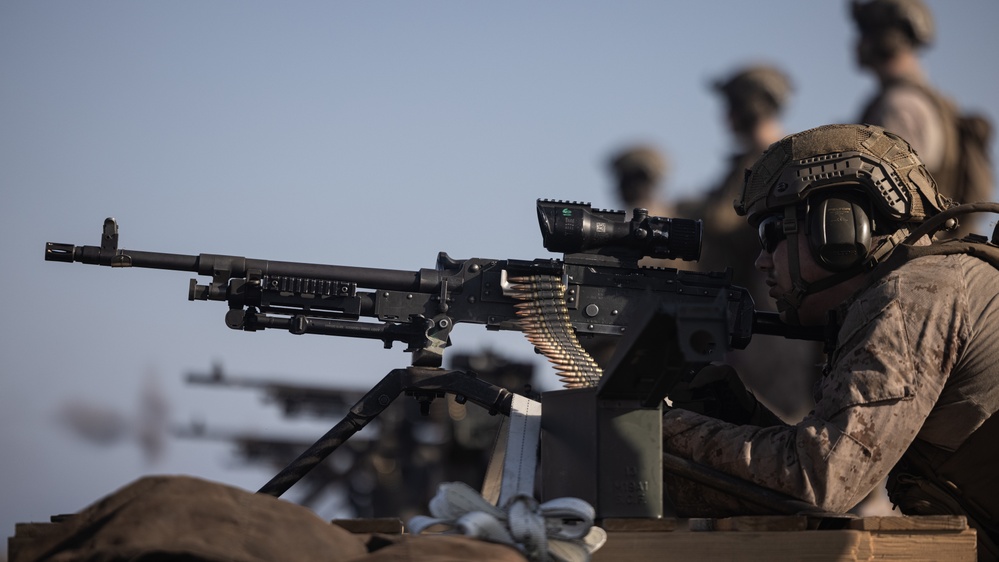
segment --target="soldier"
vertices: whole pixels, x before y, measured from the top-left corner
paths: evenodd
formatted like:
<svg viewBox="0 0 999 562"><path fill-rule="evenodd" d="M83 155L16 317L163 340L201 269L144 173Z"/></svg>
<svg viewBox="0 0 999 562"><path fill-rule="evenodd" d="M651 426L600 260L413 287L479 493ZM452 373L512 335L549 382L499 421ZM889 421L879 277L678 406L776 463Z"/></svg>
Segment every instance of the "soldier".
<svg viewBox="0 0 999 562"><path fill-rule="evenodd" d="M792 91L792 85L786 74L776 67L759 64L741 69L728 78L714 83L713 88L725 101L727 123L737 149L720 183L701 197L678 205L681 216L704 219L704 243L700 263L703 270L716 271L733 266L736 283L752 288L757 279L750 256L756 253L745 243L748 226L733 212L731 204L741 191L744 173L767 147L785 135L779 118ZM754 291L754 296L761 294L765 295L765 291Z"/></svg>
<svg viewBox="0 0 999 562"><path fill-rule="evenodd" d="M784 136L780 116L792 90L789 78L775 66L758 65L740 69L727 79L715 81L711 87L725 100L726 120L738 151L730 157L728 166L722 180L701 197L678 203L678 212L682 217L704 219L704 242L698 268L705 271L719 271L729 266L733 267L735 283L749 288L758 302L765 291L757 277L750 256L755 254L746 234L751 231L732 209L731 204L740 192L745 171L769 145Z"/></svg>
<svg viewBox="0 0 999 562"><path fill-rule="evenodd" d="M608 163L608 167L614 179L617 197L630 215L634 208L646 208L651 216L672 216L672 211L661 195L662 183L667 167L665 159L659 150L649 145L633 145L614 154Z"/></svg>
<svg viewBox="0 0 999 562"><path fill-rule="evenodd" d="M879 125L907 140L938 183L941 193L959 202L989 201L992 197L992 174L985 147L990 141L992 124L980 117L967 119L960 115L956 105L929 84L919 58L920 52L931 44L934 38L934 24L932 14L922 0L854 0L851 4L851 14L859 32L856 48L856 56L859 67L873 74L878 81L879 89L862 110L860 122ZM966 228L957 232L962 235L969 233L972 229ZM968 148L966 142L972 142L975 148Z"/></svg>
<svg viewBox="0 0 999 562"><path fill-rule="evenodd" d="M720 183L701 197L678 203L678 213L681 217L703 219L703 240L701 257L696 267L702 271L722 271L729 267L733 269L733 282L750 290L758 310L774 310L767 293L767 288L755 271L754 260L758 251L755 233L732 208L732 203L741 193L745 172L768 146L784 136L781 115L793 90L789 77L777 67L769 65L751 65L740 69L727 78L715 82L711 87L724 99L728 126L737 149ZM789 420L799 419L807 413L812 402L812 387L819 372L817 365L821 363L821 346L810 342L785 340L760 336L755 338L747 350L730 353L728 360L738 371L748 386L780 416ZM771 376L777 368L794 366L795 377L781 380Z"/></svg>
<svg viewBox="0 0 999 562"><path fill-rule="evenodd" d="M607 169L613 178L616 197L630 219L635 208L647 209L649 216L674 217L674 210L662 195L663 182L667 169L667 160L658 148L647 144L634 144L625 147L612 154L607 163ZM618 343L618 337L605 335L592 335L581 339L580 343L587 352L600 366L605 367L609 364ZM644 267L678 267L678 261L645 257L637 262Z"/></svg>
<svg viewBox="0 0 999 562"><path fill-rule="evenodd" d="M999 279L999 248L990 244L954 240L933 243L913 229L948 206L917 155L902 138L871 125L830 125L792 135L771 146L751 169L735 209L757 228L763 248L756 262L786 322L803 325L835 324L837 339L819 386L815 409L794 426L781 425L742 392L718 397L746 405L740 415L730 411L725 417L743 426L675 407L664 414L664 450L835 512L847 510L863 499L889 473L889 494L906 514L965 514L978 530L980 553L995 553L999 491L994 482L999 469L999 416ZM666 481L675 504L684 514L708 516L760 512L757 507L672 477Z"/></svg>

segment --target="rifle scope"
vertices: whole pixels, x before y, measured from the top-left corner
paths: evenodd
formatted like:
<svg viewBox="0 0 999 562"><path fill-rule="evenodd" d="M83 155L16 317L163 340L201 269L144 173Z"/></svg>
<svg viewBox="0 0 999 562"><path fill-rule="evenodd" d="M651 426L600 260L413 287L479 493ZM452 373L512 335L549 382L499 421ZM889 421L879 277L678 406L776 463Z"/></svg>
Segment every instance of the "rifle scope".
<svg viewBox="0 0 999 562"><path fill-rule="evenodd" d="M581 203L538 199L537 206L539 225L542 233L544 247L550 251L564 253L627 253L637 258L645 257L696 261L700 257L702 233L702 220L697 220L648 216L647 210L638 208L634 211L632 220L626 220L624 211L593 210L589 203Z"/></svg>

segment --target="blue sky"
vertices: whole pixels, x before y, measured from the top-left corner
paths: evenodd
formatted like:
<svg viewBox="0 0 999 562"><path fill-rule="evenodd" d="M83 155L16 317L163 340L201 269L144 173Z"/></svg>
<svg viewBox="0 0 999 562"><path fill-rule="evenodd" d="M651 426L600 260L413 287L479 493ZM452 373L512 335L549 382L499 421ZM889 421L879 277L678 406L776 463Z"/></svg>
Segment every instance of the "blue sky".
<svg viewBox="0 0 999 562"><path fill-rule="evenodd" d="M674 2L243 2L11 1L0 4L0 251L7 282L0 351L0 530L11 535L15 521L46 520L49 515L77 510L144 473L186 473L256 490L270 475L264 471L227 468L224 445L172 441L162 462L149 465L135 446L94 447L75 438L54 420L64 404L76 399L134 413L144 381L153 380L167 397L176 423L201 418L213 426L319 437L328 423L288 424L251 394L185 387L182 376L220 361L232 372L343 386L370 387L389 369L407 364L408 354L370 342L272 332L238 333L224 327L224 304L186 301L189 274L48 263L41 259L44 241L96 245L104 217L118 218L124 248L187 254L220 253L260 258L414 270L433 266L438 250L456 257L547 258L536 225L533 202L540 197L588 201L601 208L616 208L604 164L610 152L633 140L658 144L672 163L665 187L672 196L695 194L719 179L729 150L720 102L707 85L742 64L763 61L781 65L797 85L785 119L788 132L853 119L875 82L855 69L846 3L791 0ZM993 0L929 1L937 17L938 43L923 57L932 80L963 105L999 120L997 5ZM521 335L488 333L479 326L462 326L452 336L458 350L490 346L521 358L534 356Z"/></svg>

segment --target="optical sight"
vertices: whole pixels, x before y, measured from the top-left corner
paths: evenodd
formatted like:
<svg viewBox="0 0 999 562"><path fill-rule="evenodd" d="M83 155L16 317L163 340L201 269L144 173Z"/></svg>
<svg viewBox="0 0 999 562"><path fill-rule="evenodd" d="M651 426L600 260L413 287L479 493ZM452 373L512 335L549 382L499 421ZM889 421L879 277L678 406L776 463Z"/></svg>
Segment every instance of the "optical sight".
<svg viewBox="0 0 999 562"><path fill-rule="evenodd" d="M570 202L539 199L537 205L539 224L542 233L544 247L550 251L568 254L581 253L608 254L639 259L643 257L697 261L700 256L702 233L702 221L697 220L648 216L647 209L635 208L632 220L627 220L624 211L595 210L587 203Z"/></svg>

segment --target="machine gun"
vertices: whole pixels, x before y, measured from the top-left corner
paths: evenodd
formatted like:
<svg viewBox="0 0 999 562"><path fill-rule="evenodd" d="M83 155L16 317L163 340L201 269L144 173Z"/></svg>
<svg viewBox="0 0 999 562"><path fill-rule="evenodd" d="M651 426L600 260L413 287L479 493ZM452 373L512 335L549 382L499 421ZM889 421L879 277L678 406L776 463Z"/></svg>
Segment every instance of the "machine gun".
<svg viewBox="0 0 999 562"><path fill-rule="evenodd" d="M471 400L493 412L509 414L512 393L457 370L440 369L455 323L484 324L488 330L520 330L554 365L567 388L595 392L596 400L611 401L619 407L657 410L672 387L730 349L744 349L755 332L807 339L821 339L821 334L787 330L774 313L757 313L748 290L731 284L731 271L706 273L669 268L639 267L642 257L691 260L700 258L701 221L649 216L645 209L636 209L629 221L623 211L594 210L589 204L538 199L537 214L545 249L563 253L563 259L454 259L441 251L435 269L408 271L273 261L218 254L185 255L118 249L118 224L111 218L106 219L100 246L46 243L45 260L123 267L137 267L185 271L212 277L206 286L191 279L188 299L226 301L230 307L225 319L230 328L248 331L283 329L295 334L307 333L383 340L387 348L400 341L412 355L411 366L391 371L353 407L347 417L259 491L279 496L402 393L411 394L427 406L435 398L451 392L460 401ZM587 341L614 336L623 341L608 364L600 365L584 349ZM626 481L640 479L647 490L657 468L645 470L627 466ZM643 451L638 462L655 462L656 452Z"/></svg>

